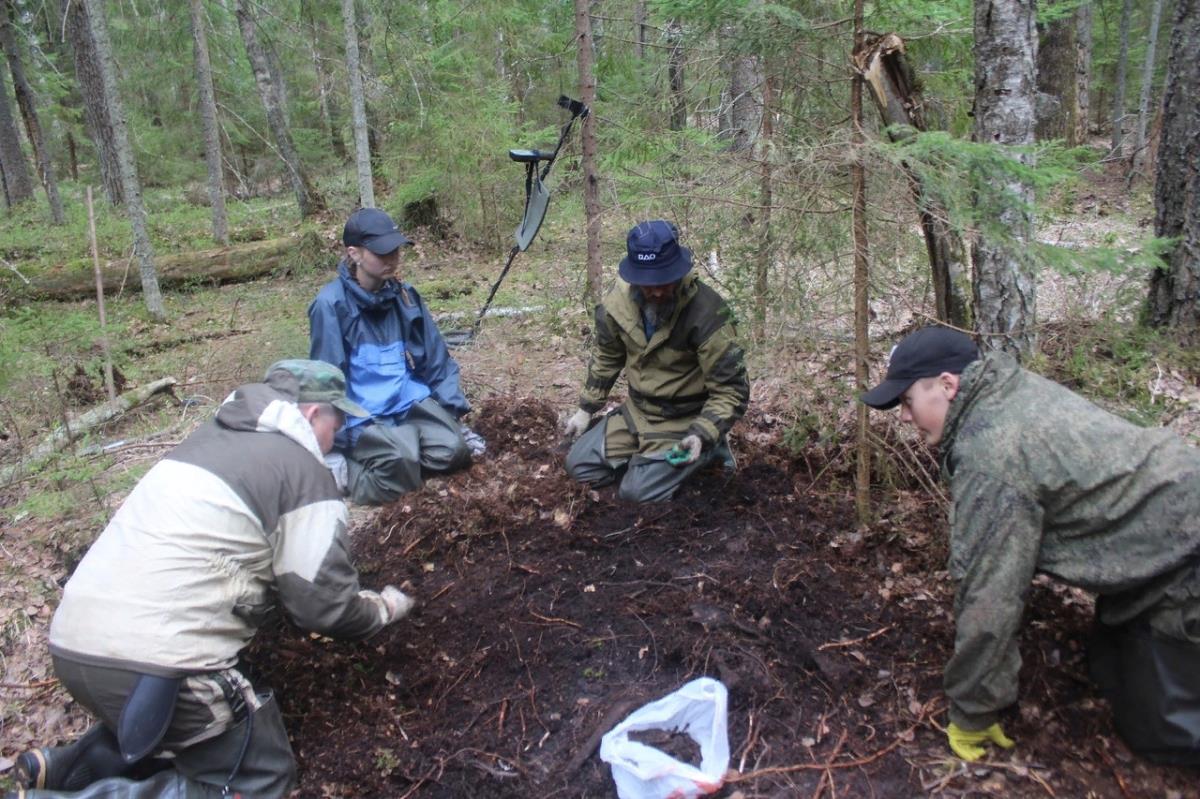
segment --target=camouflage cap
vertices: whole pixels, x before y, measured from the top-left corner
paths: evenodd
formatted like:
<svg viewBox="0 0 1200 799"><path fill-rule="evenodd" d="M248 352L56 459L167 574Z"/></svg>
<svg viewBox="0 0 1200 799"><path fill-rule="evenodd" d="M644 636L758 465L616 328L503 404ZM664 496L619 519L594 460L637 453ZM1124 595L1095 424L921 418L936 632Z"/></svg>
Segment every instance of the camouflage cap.
<svg viewBox="0 0 1200 799"><path fill-rule="evenodd" d="M341 370L332 364L317 360L287 359L272 364L267 370L265 382L277 388L284 388L296 397L297 403L329 403L349 415L362 418L369 417L370 413L346 395L346 380ZM294 387L286 384L295 380Z"/></svg>

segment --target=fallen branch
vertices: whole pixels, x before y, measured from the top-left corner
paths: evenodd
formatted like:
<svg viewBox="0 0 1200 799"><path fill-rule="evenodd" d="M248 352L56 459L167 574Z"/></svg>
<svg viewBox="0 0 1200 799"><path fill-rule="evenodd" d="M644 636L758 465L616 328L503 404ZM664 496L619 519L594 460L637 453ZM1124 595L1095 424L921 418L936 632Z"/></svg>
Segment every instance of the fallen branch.
<svg viewBox="0 0 1200 799"><path fill-rule="evenodd" d="M142 404L161 392L170 392L177 382L174 378L167 377L129 391L84 413L53 431L24 458L0 472L0 485L5 485L32 469L49 456L62 449L91 430L124 414L129 410Z"/></svg>
<svg viewBox="0 0 1200 799"><path fill-rule="evenodd" d="M817 651L825 651L829 649L856 645L863 642L868 641L880 636L893 629L895 625L889 625L868 635L854 639L829 642L821 645L817 647Z"/></svg>

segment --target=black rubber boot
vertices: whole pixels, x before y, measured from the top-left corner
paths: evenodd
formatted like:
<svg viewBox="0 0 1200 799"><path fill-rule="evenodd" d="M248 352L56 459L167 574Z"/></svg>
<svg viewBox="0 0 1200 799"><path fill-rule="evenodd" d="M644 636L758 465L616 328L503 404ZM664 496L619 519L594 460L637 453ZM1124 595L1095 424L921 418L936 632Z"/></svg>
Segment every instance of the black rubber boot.
<svg viewBox="0 0 1200 799"><path fill-rule="evenodd" d="M18 757L15 769L17 784L27 789L78 791L98 780L123 774L128 767L121 757L116 736L101 724L96 724L72 744L62 747L51 747L27 751Z"/></svg>

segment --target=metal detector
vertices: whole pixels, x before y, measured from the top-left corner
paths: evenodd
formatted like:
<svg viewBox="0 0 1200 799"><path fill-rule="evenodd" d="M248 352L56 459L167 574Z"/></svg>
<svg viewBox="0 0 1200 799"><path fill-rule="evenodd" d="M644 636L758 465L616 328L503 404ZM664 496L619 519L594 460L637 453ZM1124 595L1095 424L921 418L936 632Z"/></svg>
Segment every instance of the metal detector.
<svg viewBox="0 0 1200 799"><path fill-rule="evenodd" d="M471 327L447 332L443 335L447 345L452 348L466 345L473 341L496 294L518 253L526 250L535 238L544 220L549 205L550 193L544 182L576 119L588 117L590 109L581 102L563 95L558 98L557 105L570 112L571 116L562 128L555 148L551 152L523 149L509 149L509 156L513 161L525 164L525 206L522 220L514 234L515 242L508 255L506 263Z"/></svg>

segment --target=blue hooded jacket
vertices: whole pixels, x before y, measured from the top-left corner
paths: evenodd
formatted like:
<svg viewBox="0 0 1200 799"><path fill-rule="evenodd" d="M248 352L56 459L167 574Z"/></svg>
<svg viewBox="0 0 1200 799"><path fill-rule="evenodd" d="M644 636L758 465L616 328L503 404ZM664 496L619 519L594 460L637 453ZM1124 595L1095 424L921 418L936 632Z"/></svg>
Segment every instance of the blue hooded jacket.
<svg viewBox="0 0 1200 799"><path fill-rule="evenodd" d="M322 288L308 309L310 325L310 358L337 365L347 377L347 395L372 413L371 419L350 418L336 438L340 448L352 447L364 425L374 423L395 424L403 420L412 405L430 396L455 417L460 417L471 409L459 385L459 368L417 291L409 284L390 279L376 292L367 292L351 276L345 259L338 264L338 276Z"/></svg>

